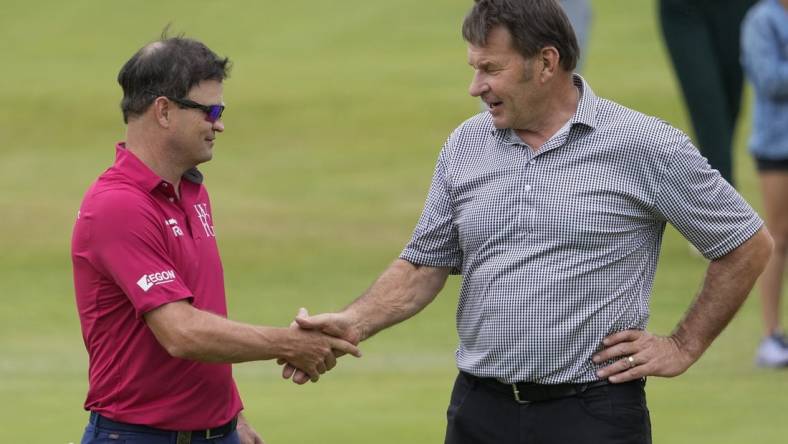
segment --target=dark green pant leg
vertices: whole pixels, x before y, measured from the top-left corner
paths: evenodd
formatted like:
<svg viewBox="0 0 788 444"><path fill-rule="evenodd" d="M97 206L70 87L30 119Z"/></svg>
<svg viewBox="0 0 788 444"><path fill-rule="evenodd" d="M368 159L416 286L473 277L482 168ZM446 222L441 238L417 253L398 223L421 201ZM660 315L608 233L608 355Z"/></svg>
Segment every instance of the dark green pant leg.
<svg viewBox="0 0 788 444"><path fill-rule="evenodd" d="M717 169L729 182L733 183L732 158L732 141L741 98L742 72L739 62L739 46L738 39L740 23L750 1L736 0L722 2L707 0L661 0L659 14L664 38L687 105L698 146L713 168Z"/></svg>
<svg viewBox="0 0 788 444"><path fill-rule="evenodd" d="M707 1L708 15L710 19L711 32L714 36L715 52L720 63L720 70L723 76L723 82L731 118L734 123L738 117L741 103L744 79L740 56L740 47L741 23L749 8L755 4L757 0L727 0L723 2Z"/></svg>

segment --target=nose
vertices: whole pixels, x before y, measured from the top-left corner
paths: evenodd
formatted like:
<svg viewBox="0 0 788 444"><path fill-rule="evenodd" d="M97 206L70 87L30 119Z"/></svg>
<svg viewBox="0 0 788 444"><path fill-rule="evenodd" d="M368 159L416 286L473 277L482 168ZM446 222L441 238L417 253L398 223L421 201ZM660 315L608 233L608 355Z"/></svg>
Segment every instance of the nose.
<svg viewBox="0 0 788 444"><path fill-rule="evenodd" d="M213 123L213 127L214 131L219 132L223 132L225 128L224 129L224 124L222 120L220 119L219 119L214 122Z"/></svg>
<svg viewBox="0 0 788 444"><path fill-rule="evenodd" d="M483 74L476 70L474 73L472 80L469 87L469 94L473 97L479 97L490 89L486 82Z"/></svg>

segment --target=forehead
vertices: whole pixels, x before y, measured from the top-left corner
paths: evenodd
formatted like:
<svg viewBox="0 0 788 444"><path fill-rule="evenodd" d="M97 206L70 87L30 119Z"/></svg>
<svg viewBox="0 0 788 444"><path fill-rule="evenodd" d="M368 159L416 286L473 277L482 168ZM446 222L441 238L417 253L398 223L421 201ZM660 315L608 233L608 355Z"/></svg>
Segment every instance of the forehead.
<svg viewBox="0 0 788 444"><path fill-rule="evenodd" d="M499 26L494 28L489 32L484 46L477 46L471 43L468 44L468 61L472 65L485 60L495 60L503 58L522 57L514 47L512 38L510 32L502 26Z"/></svg>
<svg viewBox="0 0 788 444"><path fill-rule="evenodd" d="M213 103L217 103L221 102L223 93L223 86L222 82L215 80L204 80L191 88L186 96L198 102L204 101L204 103L212 102Z"/></svg>

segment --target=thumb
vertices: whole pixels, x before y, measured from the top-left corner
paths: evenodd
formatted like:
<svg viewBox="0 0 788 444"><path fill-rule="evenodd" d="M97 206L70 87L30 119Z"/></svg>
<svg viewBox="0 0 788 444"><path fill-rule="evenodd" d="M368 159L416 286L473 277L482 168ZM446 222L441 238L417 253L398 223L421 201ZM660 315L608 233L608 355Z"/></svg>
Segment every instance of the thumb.
<svg viewBox="0 0 788 444"><path fill-rule="evenodd" d="M327 316L323 314L312 316L308 316L304 308L303 313L299 310L299 316L296 317L295 320L299 327L310 330L319 330L327 325Z"/></svg>
<svg viewBox="0 0 788 444"><path fill-rule="evenodd" d="M308 317L308 313L306 309L306 308L301 307L298 311L296 317ZM295 319L289 324L289 327L299 327Z"/></svg>

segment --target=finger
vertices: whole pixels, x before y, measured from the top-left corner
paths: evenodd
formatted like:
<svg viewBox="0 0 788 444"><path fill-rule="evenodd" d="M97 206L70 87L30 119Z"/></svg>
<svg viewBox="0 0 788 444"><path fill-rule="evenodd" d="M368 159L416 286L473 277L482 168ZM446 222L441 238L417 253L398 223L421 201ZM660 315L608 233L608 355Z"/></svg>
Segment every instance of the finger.
<svg viewBox="0 0 788 444"><path fill-rule="evenodd" d="M327 369L327 368L324 362L319 362L316 367L319 374L323 374L326 373Z"/></svg>
<svg viewBox="0 0 788 444"><path fill-rule="evenodd" d="M608 347L609 347L621 342L633 342L639 338L644 332L640 330L626 330L624 331L618 332L608 336L603 339L603 344Z"/></svg>
<svg viewBox="0 0 788 444"><path fill-rule="evenodd" d="M633 342L624 342L611 347L606 348L594 355L592 359L594 363L598 364L619 357L632 355L639 352Z"/></svg>
<svg viewBox="0 0 788 444"><path fill-rule="evenodd" d="M315 365L310 365L309 367L301 368L301 371L307 374L309 379L314 381L312 382L316 382L317 379L319 379L320 375Z"/></svg>
<svg viewBox="0 0 788 444"><path fill-rule="evenodd" d="M357 347L350 343L344 340L332 337L328 338L332 349L352 355L356 357L362 357L361 351Z"/></svg>
<svg viewBox="0 0 788 444"><path fill-rule="evenodd" d="M277 365L282 365L286 363L287 362L286 360L282 358L278 358L276 362L277 362Z"/></svg>
<svg viewBox="0 0 788 444"><path fill-rule="evenodd" d="M597 372L597 376L601 379L607 379L615 375L626 372L633 367L627 359L621 359L607 366L600 368Z"/></svg>
<svg viewBox="0 0 788 444"><path fill-rule="evenodd" d="M640 365L628 369L628 370L612 376L608 379L612 383L621 383L639 379L647 375L648 371L645 365Z"/></svg>
<svg viewBox="0 0 788 444"><path fill-rule="evenodd" d="M293 377L293 381L297 384L302 385L309 381L309 377L307 374L300 370L296 370L296 371Z"/></svg>
<svg viewBox="0 0 788 444"><path fill-rule="evenodd" d="M290 364L288 364L284 366L282 373L283 378L288 379L295 373L297 369L293 366Z"/></svg>
<svg viewBox="0 0 788 444"><path fill-rule="evenodd" d="M326 369L329 371L335 367L337 362L336 357L332 354L328 355L325 360Z"/></svg>

